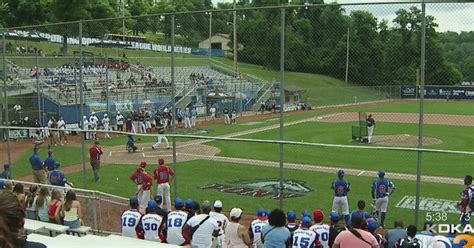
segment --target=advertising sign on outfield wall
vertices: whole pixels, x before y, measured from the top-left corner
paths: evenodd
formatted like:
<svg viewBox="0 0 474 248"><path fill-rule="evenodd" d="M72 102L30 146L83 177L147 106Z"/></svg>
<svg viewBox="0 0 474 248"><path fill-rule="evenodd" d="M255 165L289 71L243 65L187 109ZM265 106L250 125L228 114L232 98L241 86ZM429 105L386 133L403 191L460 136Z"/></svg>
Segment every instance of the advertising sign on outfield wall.
<svg viewBox="0 0 474 248"><path fill-rule="evenodd" d="M465 99L469 99L474 100L474 87L470 86L425 86L424 97L428 99L458 99L460 100ZM411 85L405 85L401 87L401 98L415 98L420 94L417 94L417 86Z"/></svg>

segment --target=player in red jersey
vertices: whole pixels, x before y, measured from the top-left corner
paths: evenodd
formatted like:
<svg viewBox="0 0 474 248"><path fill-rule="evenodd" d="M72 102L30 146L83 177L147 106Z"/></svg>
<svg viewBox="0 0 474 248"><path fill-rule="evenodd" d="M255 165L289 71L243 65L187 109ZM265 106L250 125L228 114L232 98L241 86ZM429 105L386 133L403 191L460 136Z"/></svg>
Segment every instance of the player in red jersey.
<svg viewBox="0 0 474 248"><path fill-rule="evenodd" d="M139 200L139 211L143 214L144 214L149 201L150 201L151 197L151 188L153 183L153 179L149 173L145 170L143 169L141 173L142 182L141 183L138 187L138 189L136 195Z"/></svg>
<svg viewBox="0 0 474 248"><path fill-rule="evenodd" d="M165 162L163 158L159 158L159 164L158 168L154 171L154 177L157 182L158 186L157 187L157 195L163 196L162 197L165 201L166 199L166 207L168 211L171 211L170 185L169 184L173 177L175 173L172 169L165 165L164 164ZM164 204L160 204L160 208L162 208Z"/></svg>

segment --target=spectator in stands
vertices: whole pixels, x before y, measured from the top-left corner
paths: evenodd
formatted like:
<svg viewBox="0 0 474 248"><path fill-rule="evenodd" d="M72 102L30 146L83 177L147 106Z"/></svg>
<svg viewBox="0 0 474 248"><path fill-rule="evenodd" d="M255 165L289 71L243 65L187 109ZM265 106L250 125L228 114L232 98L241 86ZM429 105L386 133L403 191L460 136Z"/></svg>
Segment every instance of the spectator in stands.
<svg viewBox="0 0 474 248"><path fill-rule="evenodd" d="M38 214L38 219L41 221L45 222L49 222L48 211L48 204L50 201L50 193L48 187L44 186L40 186L39 193L35 198L33 202L33 208L35 208Z"/></svg>
<svg viewBox="0 0 474 248"><path fill-rule="evenodd" d="M36 220L37 218L37 212L35 208L33 208L33 204L34 200L38 193L39 188L38 185L34 184L31 184L29 190L26 194L25 202L26 212L26 218Z"/></svg>
<svg viewBox="0 0 474 248"><path fill-rule="evenodd" d="M63 219L61 215L60 209L62 205L62 194L60 190L58 189L54 189L52 193L51 201L48 206L48 217L50 222L56 224L60 224L60 226L63 222Z"/></svg>
<svg viewBox="0 0 474 248"><path fill-rule="evenodd" d="M192 247L211 247L213 237L217 237L220 229L216 219L210 218L209 214L211 209L211 205L209 201L204 201L201 205L201 213L190 218L186 223L183 228L183 236L188 242L189 240Z"/></svg>
<svg viewBox="0 0 474 248"><path fill-rule="evenodd" d="M142 216L142 214L138 211L139 201L137 197L132 197L129 201L130 206L130 210L128 210L124 211L121 217L122 229L122 236L134 238L137 237L135 229L139 222Z"/></svg>
<svg viewBox="0 0 474 248"><path fill-rule="evenodd" d="M0 191L0 202L3 204L0 204L0 247L5 248L46 248L46 246L40 243L31 242L26 240L26 234L23 228L25 216L24 210L16 199L15 195L10 192L6 191Z"/></svg>
<svg viewBox="0 0 474 248"><path fill-rule="evenodd" d="M219 225L220 230L219 231L218 236L213 242L213 248L216 244L218 248L223 246L222 245L224 237L224 230L226 226L229 221L226 215L220 212L222 212L223 205L221 200L216 200L213 205L213 206L214 211L212 211L208 214L217 221Z"/></svg>
<svg viewBox="0 0 474 248"><path fill-rule="evenodd" d="M68 226L72 229L81 227L81 222L82 214L81 205L79 201L77 201L76 195L74 191L73 190L69 190L66 194L65 201L60 207L61 215L64 216L64 225Z"/></svg>
<svg viewBox="0 0 474 248"><path fill-rule="evenodd" d="M399 240L395 245L396 248L409 247L422 247L423 243L422 245L421 241L416 238L415 237L415 236L417 232L417 227L413 225L411 225L407 227L407 236Z"/></svg>
<svg viewBox="0 0 474 248"><path fill-rule="evenodd" d="M329 247L332 247L333 244L335 239L339 233L347 229L346 228L344 225L340 224L338 224L338 222L340 218L339 214L336 212L331 212L330 217L329 239L328 242Z"/></svg>
<svg viewBox="0 0 474 248"><path fill-rule="evenodd" d="M403 227L403 221L401 220L396 220L394 223L394 229L388 230L386 237L386 238L388 241L388 247L390 248L394 248L397 241L403 238L407 237L407 233L405 229Z"/></svg>
<svg viewBox="0 0 474 248"><path fill-rule="evenodd" d="M376 231L379 226L377 220L376 220L372 218L368 218L366 221L366 227L367 231L371 233L376 239L380 247L385 247L388 245L387 241L381 234L377 233L376 232Z"/></svg>
<svg viewBox="0 0 474 248"><path fill-rule="evenodd" d="M73 184L67 181L67 179L64 174L60 170L59 172L60 163L58 162L56 162L54 166L54 170L51 172L50 177L50 181L51 185L63 187L66 187L66 185L70 187L73 187Z"/></svg>
<svg viewBox="0 0 474 248"><path fill-rule="evenodd" d="M365 211L366 203L364 200L359 200L358 203L358 210L354 210L351 214L351 218L353 218L353 216L360 216L363 220L367 220L367 219L371 218L371 215Z"/></svg>
<svg viewBox="0 0 474 248"><path fill-rule="evenodd" d="M10 179L10 180L12 179L10 169L10 164L6 163L8 164L4 164L4 170L1 174L0 172L0 179Z"/></svg>
<svg viewBox="0 0 474 248"><path fill-rule="evenodd" d="M244 226L239 223L241 219L243 210L239 208L233 208L230 212L230 222L226 225L225 230L225 237L222 248L244 248L249 247L252 243L250 239L249 234Z"/></svg>
<svg viewBox="0 0 474 248"><path fill-rule="evenodd" d="M43 164L43 162L38 154L39 149L38 148L34 148L33 150L33 154L29 159L32 168L33 174L33 181L36 183L47 184L47 173L45 168Z"/></svg>
<svg viewBox="0 0 474 248"><path fill-rule="evenodd" d="M285 227L286 222L286 218L285 214L282 210L278 209L274 209L270 214L268 220L270 225L263 226L261 235L261 239L263 244L263 248L278 247L284 247L291 242L291 236L289 230Z"/></svg>
<svg viewBox="0 0 474 248"><path fill-rule="evenodd" d="M352 227L348 230L342 231L335 239L334 243L332 247L335 248L351 248L355 247L360 248L379 248L377 241L374 236L370 233L362 229L363 223L364 223L363 219L359 216L355 216L352 220Z"/></svg>
<svg viewBox="0 0 474 248"><path fill-rule="evenodd" d="M16 183L13 188L13 192L15 196L16 196L19 203L23 210L25 211L26 207L26 201L25 203L26 197L26 196L24 192L24 185L21 183Z"/></svg>

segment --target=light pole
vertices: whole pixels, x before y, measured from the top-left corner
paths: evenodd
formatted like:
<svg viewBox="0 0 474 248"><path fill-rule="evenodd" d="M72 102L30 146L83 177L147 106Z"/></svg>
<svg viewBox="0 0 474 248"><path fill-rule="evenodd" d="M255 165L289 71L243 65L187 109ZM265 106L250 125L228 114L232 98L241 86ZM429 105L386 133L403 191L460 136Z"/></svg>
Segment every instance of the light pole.
<svg viewBox="0 0 474 248"><path fill-rule="evenodd" d="M120 0L121 2L121 7L122 23L122 29L123 41L125 41L125 18L124 20L125 12L125 0Z"/></svg>
<svg viewBox="0 0 474 248"><path fill-rule="evenodd" d="M348 74L349 60L349 56L350 48L349 50L350 42L350 28L347 29L347 33L346 50L346 64L345 79L345 83L348 83Z"/></svg>
<svg viewBox="0 0 474 248"><path fill-rule="evenodd" d="M238 75L237 62L237 19L236 4L236 0L233 0L233 10L234 8L233 15L233 46L234 64L234 69L235 77L239 76Z"/></svg>

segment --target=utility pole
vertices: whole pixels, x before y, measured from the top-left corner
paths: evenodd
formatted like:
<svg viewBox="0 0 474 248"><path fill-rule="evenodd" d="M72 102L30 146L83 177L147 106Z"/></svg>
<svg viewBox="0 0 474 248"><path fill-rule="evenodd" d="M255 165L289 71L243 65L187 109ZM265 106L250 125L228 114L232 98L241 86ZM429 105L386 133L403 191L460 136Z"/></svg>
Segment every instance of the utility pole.
<svg viewBox="0 0 474 248"><path fill-rule="evenodd" d="M234 72L236 78L238 76L237 57L237 19L236 4L236 0L233 0L233 10L234 8L233 15L233 46L234 64Z"/></svg>

